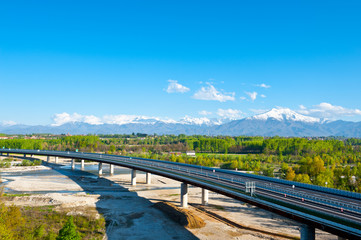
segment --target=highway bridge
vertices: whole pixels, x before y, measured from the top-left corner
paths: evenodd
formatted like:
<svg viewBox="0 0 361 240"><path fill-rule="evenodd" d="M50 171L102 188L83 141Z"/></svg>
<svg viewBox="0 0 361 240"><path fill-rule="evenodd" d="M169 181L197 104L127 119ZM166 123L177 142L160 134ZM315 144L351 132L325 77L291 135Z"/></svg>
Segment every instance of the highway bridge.
<svg viewBox="0 0 361 240"><path fill-rule="evenodd" d="M59 157L72 159L72 168L75 168L75 159L81 160L82 168L84 167L84 160L99 162L99 172L101 176L103 169L103 164L110 164L110 173L114 172L114 166L120 166L132 169L131 180L132 185L136 185L136 170L142 171L147 174L147 183L150 184L151 174L163 176L181 182L181 207L187 207L187 194L189 185L200 187L202 191L202 204L208 204L208 190L242 201L297 221L303 224L300 230L301 239L315 239L315 228L337 235L339 239L361 239L361 194L300 183L233 171L207 167L157 160L105 154L93 153L54 151L10 149L0 149L1 155L9 155L20 156L32 155L47 156L47 161L54 159L56 163Z"/></svg>

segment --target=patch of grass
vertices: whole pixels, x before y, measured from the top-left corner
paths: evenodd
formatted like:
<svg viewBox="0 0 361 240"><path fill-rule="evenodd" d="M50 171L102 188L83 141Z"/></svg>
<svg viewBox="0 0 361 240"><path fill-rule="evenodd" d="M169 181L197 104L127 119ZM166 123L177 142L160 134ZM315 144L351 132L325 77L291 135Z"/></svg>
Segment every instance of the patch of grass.
<svg viewBox="0 0 361 240"><path fill-rule="evenodd" d="M218 205L211 204L213 205L208 205L211 207L218 210L224 210L226 209L222 206Z"/></svg>
<svg viewBox="0 0 361 240"><path fill-rule="evenodd" d="M6 158L5 158L1 161L6 162L10 162L14 161L14 158L10 157Z"/></svg>
<svg viewBox="0 0 361 240"><path fill-rule="evenodd" d="M29 229L37 229L40 225L42 229L43 228L46 233L52 233L57 234L67 220L69 216L66 212L59 211L55 211L54 208L56 206L42 206L40 207L26 207L21 208L22 215L26 218L26 227ZM105 221L103 216L98 218L94 215L87 216L75 215L74 218L74 224L76 225L77 231L79 231L81 238L86 240L89 239L95 240L99 239L103 239L105 232Z"/></svg>
<svg viewBox="0 0 361 240"><path fill-rule="evenodd" d="M170 194L167 196L179 196L181 194Z"/></svg>
<svg viewBox="0 0 361 240"><path fill-rule="evenodd" d="M17 197L30 196L31 194L24 193L22 194L12 194L4 193L4 195L2 196L7 197Z"/></svg>
<svg viewBox="0 0 361 240"><path fill-rule="evenodd" d="M59 230L63 227L68 218L68 211L55 211L55 206L51 205L35 207L26 206L22 207L14 206L16 205L6 206L0 197L0 219L6 219L6 221L0 221L0 239L24 240L23 239L55 240L58 235ZM74 223L80 235L81 239L90 240L100 240L104 238L105 234L105 220L103 216L99 216L97 212L91 213L88 210L86 216L74 215ZM28 196L31 194L7 194L3 197L4 199L18 196Z"/></svg>
<svg viewBox="0 0 361 240"><path fill-rule="evenodd" d="M35 160L33 161L25 159L19 164L16 165L19 166L37 166L42 164L42 160Z"/></svg>
<svg viewBox="0 0 361 240"><path fill-rule="evenodd" d="M2 160L0 160L0 168L9 168L11 167L11 163L13 160L13 158L6 158Z"/></svg>

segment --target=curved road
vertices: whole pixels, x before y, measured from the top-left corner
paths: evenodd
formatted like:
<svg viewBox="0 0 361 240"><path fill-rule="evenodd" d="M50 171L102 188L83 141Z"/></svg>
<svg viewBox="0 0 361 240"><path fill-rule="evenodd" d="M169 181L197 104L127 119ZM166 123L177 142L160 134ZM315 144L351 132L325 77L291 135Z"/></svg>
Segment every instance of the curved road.
<svg viewBox="0 0 361 240"><path fill-rule="evenodd" d="M91 153L66 152L54 151L0 149L0 153L27 154L64 157L66 158L81 159L117 165L156 174L216 192L251 204L301 222L313 227L323 230L348 239L361 239L361 195L353 193L325 188L309 185L280 180L232 171L171 162L148 159L127 157L123 156ZM246 182L254 182L256 188L253 196L246 192Z"/></svg>

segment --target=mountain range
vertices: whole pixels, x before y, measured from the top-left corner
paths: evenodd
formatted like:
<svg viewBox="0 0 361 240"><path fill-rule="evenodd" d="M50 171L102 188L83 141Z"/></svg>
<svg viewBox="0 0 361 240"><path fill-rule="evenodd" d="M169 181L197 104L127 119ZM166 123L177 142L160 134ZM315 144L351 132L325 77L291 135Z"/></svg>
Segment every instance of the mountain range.
<svg viewBox="0 0 361 240"><path fill-rule="evenodd" d="M237 120L221 119L195 118L185 117L179 121L154 119L134 118L127 122L121 123L114 123L92 124L81 122L70 122L59 125L41 125L33 126L17 124L13 125L0 125L0 133L11 134L30 134L34 133L69 134L75 135L80 134L129 134L133 133L160 134L181 134L192 135L196 134L205 135L228 135L235 136L239 135L258 136L293 136L297 137L312 136L333 136L356 137L361 137L361 122L337 121L330 121L303 115L286 108L275 108L267 112L250 117Z"/></svg>

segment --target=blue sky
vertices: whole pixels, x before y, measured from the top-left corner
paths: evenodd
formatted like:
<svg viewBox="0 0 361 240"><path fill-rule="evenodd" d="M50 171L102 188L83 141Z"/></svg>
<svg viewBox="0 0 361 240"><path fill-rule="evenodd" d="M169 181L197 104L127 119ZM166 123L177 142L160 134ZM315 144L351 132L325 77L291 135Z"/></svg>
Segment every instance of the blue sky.
<svg viewBox="0 0 361 240"><path fill-rule="evenodd" d="M16 1L0 1L0 95L1 103L0 120L3 124L20 123L35 125L60 123L77 119L98 123L111 119L121 119L128 115L178 119L188 116L198 118L243 118L277 107L288 108L310 116L357 121L361 121L361 24L361 1L136 1Z"/></svg>

